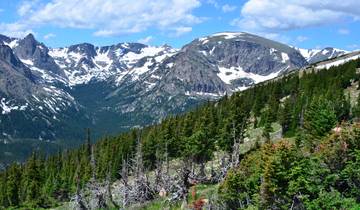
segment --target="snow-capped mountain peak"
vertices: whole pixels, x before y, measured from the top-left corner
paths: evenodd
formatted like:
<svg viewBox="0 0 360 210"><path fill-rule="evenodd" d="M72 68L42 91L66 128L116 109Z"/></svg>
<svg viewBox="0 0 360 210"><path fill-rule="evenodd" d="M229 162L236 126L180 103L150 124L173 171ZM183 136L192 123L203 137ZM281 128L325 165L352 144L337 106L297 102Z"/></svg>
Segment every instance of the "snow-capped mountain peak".
<svg viewBox="0 0 360 210"><path fill-rule="evenodd" d="M316 63L321 61L338 57L347 53L350 53L347 51L335 48L329 47L327 47L323 49L312 49L294 48L299 51L309 64Z"/></svg>

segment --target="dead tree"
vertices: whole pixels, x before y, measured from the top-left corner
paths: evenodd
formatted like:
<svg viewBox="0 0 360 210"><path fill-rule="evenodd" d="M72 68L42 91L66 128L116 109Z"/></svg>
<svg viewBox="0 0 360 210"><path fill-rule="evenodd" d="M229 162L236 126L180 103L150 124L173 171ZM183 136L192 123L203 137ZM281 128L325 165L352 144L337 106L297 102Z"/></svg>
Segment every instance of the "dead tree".
<svg viewBox="0 0 360 210"><path fill-rule="evenodd" d="M174 187L172 195L169 200L172 202L181 200L185 200L187 196L189 191L188 191L191 185L191 184L189 181L189 179L191 172L188 168L188 161L184 161L183 164L183 165L179 171L178 172L178 176L174 181Z"/></svg>
<svg viewBox="0 0 360 210"><path fill-rule="evenodd" d="M156 153L156 163L155 174L154 189L156 193L160 192L163 188L163 169L162 171L163 165L162 158L159 156L161 156L159 150L157 150Z"/></svg>
<svg viewBox="0 0 360 210"><path fill-rule="evenodd" d="M121 176L121 180L123 185L122 194L122 205L124 209L129 203L129 191L128 174L128 165L127 160L126 162L124 158L122 164L122 169L120 174Z"/></svg>
<svg viewBox="0 0 360 210"><path fill-rule="evenodd" d="M158 149L156 155L157 158L156 163L155 176L154 187L153 187L155 192L160 193L161 191L161 196L164 196L170 192L171 190L172 185L173 181L170 176L169 173L169 164L167 148L167 143L166 145L164 154L161 154ZM164 169L165 166L165 171Z"/></svg>
<svg viewBox="0 0 360 210"><path fill-rule="evenodd" d="M226 160L226 156L224 155L223 155L220 161L220 168L217 182L221 182L225 177L230 166L229 164L229 160Z"/></svg>
<svg viewBox="0 0 360 210"><path fill-rule="evenodd" d="M239 133L239 135L236 135L235 123L233 123L233 150L231 156L231 167L233 168L238 166L240 162L240 146L243 142L243 136L244 128L244 124L242 124L241 129Z"/></svg>
<svg viewBox="0 0 360 210"><path fill-rule="evenodd" d="M97 180L96 175L96 167L95 152L95 148L93 145L91 148L91 154L90 163L92 175L90 182L87 185L87 189L89 192L89 196L87 197L88 201L89 208L92 209L103 209L107 208L106 201L106 191L105 186L101 186L103 185Z"/></svg>
<svg viewBox="0 0 360 210"><path fill-rule="evenodd" d="M111 163L109 163L108 171L105 184L107 199L106 197L107 202L105 202L110 204L117 209L119 209L119 205L114 201L112 193L111 184L111 172L112 170Z"/></svg>
<svg viewBox="0 0 360 210"><path fill-rule="evenodd" d="M142 134L138 134L138 138L136 151L135 158L135 174L134 185L133 189L136 196L135 198L138 202L142 203L153 198L154 194L154 192L150 185L148 178L145 173L145 168L143 162L143 158L142 145L140 139L140 135Z"/></svg>
<svg viewBox="0 0 360 210"><path fill-rule="evenodd" d="M73 203L73 209L80 210L86 210L88 209L85 204L82 197L81 193L80 180L79 173L79 169L78 167L76 174L76 192L74 198L73 198L71 203Z"/></svg>

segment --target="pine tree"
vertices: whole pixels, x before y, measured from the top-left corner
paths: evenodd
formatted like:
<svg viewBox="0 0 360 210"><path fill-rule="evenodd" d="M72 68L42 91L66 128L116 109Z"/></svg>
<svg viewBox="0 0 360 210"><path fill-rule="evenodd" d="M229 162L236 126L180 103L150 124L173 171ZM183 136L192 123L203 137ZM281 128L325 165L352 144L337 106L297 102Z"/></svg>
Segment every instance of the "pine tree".
<svg viewBox="0 0 360 210"><path fill-rule="evenodd" d="M305 130L311 137L316 138L322 137L336 125L337 120L333 106L330 101L327 100L322 98L320 98L316 100L314 99L305 113L304 126ZM310 145L308 146L311 146L311 142Z"/></svg>
<svg viewBox="0 0 360 210"><path fill-rule="evenodd" d="M21 178L20 169L18 165L16 164L12 164L14 165L11 165L8 171L8 173L6 185L6 196L8 200L10 206L17 206L20 204L20 200L19 196L20 192L20 182Z"/></svg>
<svg viewBox="0 0 360 210"><path fill-rule="evenodd" d="M35 207L39 205L41 202L42 197L41 193L42 179L41 169L39 164L40 160L37 155L38 154L34 153L33 154L28 161L27 160L26 166L24 169L24 175L22 178L22 190L23 188L22 196L25 204L29 206Z"/></svg>
<svg viewBox="0 0 360 210"><path fill-rule="evenodd" d="M265 137L266 143L270 143L271 137L270 133L274 130L273 129L270 122L266 122L264 127L263 134L264 139Z"/></svg>
<svg viewBox="0 0 360 210"><path fill-rule="evenodd" d="M1 173L0 174L0 206L3 206L1 207L5 208L9 206L9 203L7 197L7 186L6 182L7 178L7 172L8 174L7 170Z"/></svg>
<svg viewBox="0 0 360 210"><path fill-rule="evenodd" d="M358 119L360 118L360 92L358 96L357 95L357 100L355 105L352 110L352 113L355 118Z"/></svg>

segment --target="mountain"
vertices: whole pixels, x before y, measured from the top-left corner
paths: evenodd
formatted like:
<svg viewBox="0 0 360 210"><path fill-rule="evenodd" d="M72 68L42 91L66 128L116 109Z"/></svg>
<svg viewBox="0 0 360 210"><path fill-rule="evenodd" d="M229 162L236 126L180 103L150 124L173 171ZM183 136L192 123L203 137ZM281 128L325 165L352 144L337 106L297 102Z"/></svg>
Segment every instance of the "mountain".
<svg viewBox="0 0 360 210"><path fill-rule="evenodd" d="M58 153L46 158L35 153L25 162L12 164L0 172L0 206L5 209L21 208L26 209L52 208L65 209L169 209L175 206L186 206L190 209L359 209L360 129L360 106L358 94L360 59L360 52L354 52L335 59L324 61L290 73L214 102L210 102L184 114L169 118L158 124L112 136L108 136L92 145L90 140L78 148Z"/></svg>
<svg viewBox="0 0 360 210"><path fill-rule="evenodd" d="M175 76L180 77L186 76L189 81L185 82L193 87L189 91L196 94L211 93L220 95L225 92L231 92L245 89L252 85L275 77L291 69L295 69L307 65L306 61L297 51L286 45L247 33L218 33L213 35L195 40L181 49L175 63ZM196 65L193 63L201 63ZM195 72L197 74L194 79Z"/></svg>
<svg viewBox="0 0 360 210"><path fill-rule="evenodd" d="M22 138L45 140L54 139L60 136L63 131L70 128L72 123L67 120L75 116L80 119L83 119L79 104L74 99L66 90L47 83L47 78L40 74L39 71L48 72L55 70L58 66L54 63L51 63L51 57L46 57L46 48L39 48L40 45L35 46L31 39L30 35L21 40L10 39L2 39L6 45L0 45L0 72L2 76L0 80L1 113L0 117L1 129L0 135L2 139L12 140ZM51 70L44 70L39 68L44 67ZM62 69L57 69L60 73ZM54 64L54 68L50 67Z"/></svg>
<svg viewBox="0 0 360 210"><path fill-rule="evenodd" d="M303 52L283 44L251 34L224 32L196 39L178 50L166 45L155 47L137 43L121 43L109 46L95 46L89 43L83 43L62 48L49 48L36 40L32 33L22 39L0 36L1 48L3 52L1 58L1 72L5 72L0 85L1 107L0 137L9 143L19 139L32 139L46 141L76 142L82 141L84 128L89 127L96 137L128 130L133 127L153 124L172 114L181 113L209 100L215 100L227 94L247 89L255 84L271 79L295 69L299 69L308 65L308 57L302 56Z"/></svg>
<svg viewBox="0 0 360 210"><path fill-rule="evenodd" d="M306 49L296 48L299 52L306 60L309 64L311 64L326 60L338 57L350 52L343 50L330 47L327 47L323 49Z"/></svg>

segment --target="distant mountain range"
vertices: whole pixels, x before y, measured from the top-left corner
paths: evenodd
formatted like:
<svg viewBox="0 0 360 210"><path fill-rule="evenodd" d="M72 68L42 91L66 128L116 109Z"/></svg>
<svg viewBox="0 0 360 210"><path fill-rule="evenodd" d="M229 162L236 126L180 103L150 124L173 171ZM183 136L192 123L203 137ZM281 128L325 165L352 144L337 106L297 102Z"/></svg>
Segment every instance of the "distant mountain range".
<svg viewBox="0 0 360 210"><path fill-rule="evenodd" d="M296 48L306 60L309 64L311 64L315 63L329 59L335 58L350 52L343 50L330 47L327 47L323 49L306 49Z"/></svg>
<svg viewBox="0 0 360 210"><path fill-rule="evenodd" d="M243 90L257 83L271 79L292 70L301 68L310 64L333 58L347 53L346 51L333 48L327 48L320 50L308 50L296 48L254 35L246 33L233 33L225 32L196 39L178 50L166 45L155 47L137 43L122 43L109 46L97 47L87 42L63 48L50 48L37 41L32 34L20 39L0 35L0 139L7 143L20 139L34 139L44 141L63 140L73 141L82 139L84 128L89 127L99 136L124 131L136 126L142 126L157 122L167 116L183 112L207 100L214 100L226 94Z"/></svg>

